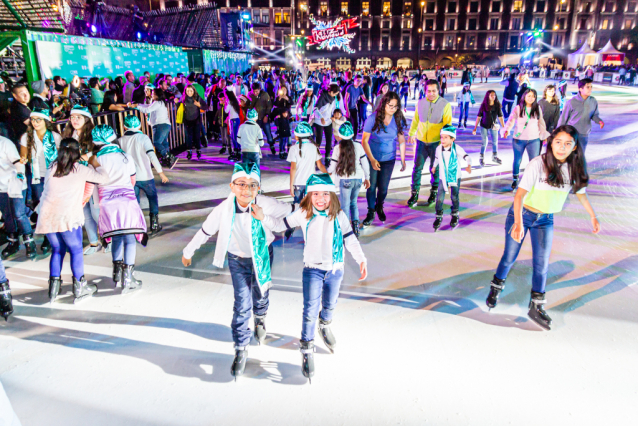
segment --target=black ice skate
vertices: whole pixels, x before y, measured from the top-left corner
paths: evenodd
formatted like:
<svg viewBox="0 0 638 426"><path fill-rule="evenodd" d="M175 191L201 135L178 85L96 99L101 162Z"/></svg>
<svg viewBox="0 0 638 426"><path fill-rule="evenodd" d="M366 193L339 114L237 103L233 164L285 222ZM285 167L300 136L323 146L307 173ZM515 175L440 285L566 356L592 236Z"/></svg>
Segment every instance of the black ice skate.
<svg viewBox="0 0 638 426"><path fill-rule="evenodd" d="M368 208L368 212L367 215L362 224L362 227L365 228L371 225L372 221L374 220L375 214L375 209L372 209Z"/></svg>
<svg viewBox="0 0 638 426"><path fill-rule="evenodd" d="M385 213L383 209L383 204L377 203L376 208L376 212L379 219L383 224L386 220L386 216Z"/></svg>
<svg viewBox="0 0 638 426"><path fill-rule="evenodd" d="M359 239L360 234L359 225L359 221L357 220L351 222L353 232L357 239Z"/></svg>
<svg viewBox="0 0 638 426"><path fill-rule="evenodd" d="M55 300L58 295L59 295L62 283L61 277L50 277L49 280L49 294L50 304L52 304Z"/></svg>
<svg viewBox="0 0 638 426"><path fill-rule="evenodd" d="M518 186L518 177L514 177L511 187L513 191L517 191L516 190Z"/></svg>
<svg viewBox="0 0 638 426"><path fill-rule="evenodd" d="M113 261L113 274L112 276L114 285L112 286L115 288L120 284L122 283L123 277L123 261Z"/></svg>
<svg viewBox="0 0 638 426"><path fill-rule="evenodd" d="M417 204L419 195L419 192L415 190L411 190L411 195L408 201L407 202L408 207L412 207Z"/></svg>
<svg viewBox="0 0 638 426"><path fill-rule="evenodd" d="M542 305L546 303L545 293L541 293L532 291L528 314L529 318L541 327L546 330L551 330L552 319L549 316L544 309Z"/></svg>
<svg viewBox="0 0 638 426"><path fill-rule="evenodd" d="M152 213L148 216L150 217L151 231L151 235L155 235L160 232L163 228L159 223L158 215L156 214L152 214Z"/></svg>
<svg viewBox="0 0 638 426"><path fill-rule="evenodd" d="M501 163L502 165L502 160L495 154L493 154L492 159L492 161L500 165Z"/></svg>
<svg viewBox="0 0 638 426"><path fill-rule="evenodd" d="M6 259L19 251L20 245L19 238L17 234L13 233L9 233L6 239L10 242L1 253L3 259Z"/></svg>
<svg viewBox="0 0 638 426"><path fill-rule="evenodd" d="M0 314L4 317L5 321L8 321L8 317L13 313L12 297L8 279L5 283L0 283Z"/></svg>
<svg viewBox="0 0 638 426"><path fill-rule="evenodd" d="M426 203L427 203L428 206L432 204L436 201L436 195L438 188L432 188L430 194L430 195Z"/></svg>
<svg viewBox="0 0 638 426"><path fill-rule="evenodd" d="M480 155L479 162L480 166L483 167L485 166L484 156L482 155Z"/></svg>
<svg viewBox="0 0 638 426"><path fill-rule="evenodd" d="M326 322L320 319L319 320L319 328L320 334L327 348L332 352L333 354L336 346L336 339L333 334L331 330L330 325L331 321Z"/></svg>
<svg viewBox="0 0 638 426"><path fill-rule="evenodd" d="M247 352L246 347L239 347L235 346L235 356L231 368L231 375L235 377L235 381L238 379L236 378L244 374L247 358Z"/></svg>
<svg viewBox="0 0 638 426"><path fill-rule="evenodd" d="M440 227L441 227L443 218L441 213L441 215L437 215L433 224L434 233L435 232L437 232Z"/></svg>
<svg viewBox="0 0 638 426"><path fill-rule="evenodd" d="M187 160L191 161L190 160L192 159L192 151L190 150L188 150L187 155Z"/></svg>
<svg viewBox="0 0 638 426"><path fill-rule="evenodd" d="M36 243L35 242L33 238L33 234L25 234L21 237L23 237L23 241L24 245L25 245L27 258L32 259L34 259L37 255Z"/></svg>
<svg viewBox="0 0 638 426"><path fill-rule="evenodd" d="M498 279L495 275L491 283L490 291L486 300L486 304L490 309L490 310L496 306L498 301L498 298L503 289L504 289L505 279Z"/></svg>
<svg viewBox="0 0 638 426"><path fill-rule="evenodd" d="M123 276L122 283L123 287L122 294L126 294L132 292L136 290L141 289L142 285L142 281L136 279L134 276L135 265L129 265L123 264Z"/></svg>
<svg viewBox="0 0 638 426"><path fill-rule="evenodd" d="M78 280L73 276L73 284L74 304L82 302L88 298L92 297L93 294L97 292L97 286L93 284L89 284L86 280L84 276L83 276Z"/></svg>
<svg viewBox="0 0 638 426"><path fill-rule="evenodd" d="M254 338L260 346L266 338L265 315L261 316L255 315L254 322L255 327L254 330Z"/></svg>
<svg viewBox="0 0 638 426"><path fill-rule="evenodd" d="M454 229L458 227L459 225L459 217L458 213L454 214L453 212L452 217L450 224L451 229Z"/></svg>
<svg viewBox="0 0 638 426"><path fill-rule="evenodd" d="M41 250L44 255L47 255L51 250L51 246L49 241L47 237L45 235L43 242L41 246Z"/></svg>
<svg viewBox="0 0 638 426"><path fill-rule="evenodd" d="M302 373L305 377L309 379L309 383L311 383L311 379L314 375L315 368L314 365L314 349L315 351L314 341L310 341L306 342L304 341L300 341L300 349L302 356Z"/></svg>

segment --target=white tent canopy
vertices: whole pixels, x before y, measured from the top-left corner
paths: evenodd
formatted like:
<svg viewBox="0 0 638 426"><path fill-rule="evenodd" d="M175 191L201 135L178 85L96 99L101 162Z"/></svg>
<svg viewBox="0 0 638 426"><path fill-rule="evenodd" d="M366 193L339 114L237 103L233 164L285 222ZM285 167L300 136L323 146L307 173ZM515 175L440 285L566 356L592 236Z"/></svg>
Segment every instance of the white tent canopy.
<svg viewBox="0 0 638 426"><path fill-rule="evenodd" d="M599 57L599 62L604 63L610 63L616 65L622 64L624 60L625 54L617 50L613 45L610 39L607 44L600 50L597 53Z"/></svg>
<svg viewBox="0 0 638 426"><path fill-rule="evenodd" d="M598 54L594 50L590 48L587 41L578 49L578 50L568 55L567 69L574 69L580 66L595 65L599 62L599 58Z"/></svg>

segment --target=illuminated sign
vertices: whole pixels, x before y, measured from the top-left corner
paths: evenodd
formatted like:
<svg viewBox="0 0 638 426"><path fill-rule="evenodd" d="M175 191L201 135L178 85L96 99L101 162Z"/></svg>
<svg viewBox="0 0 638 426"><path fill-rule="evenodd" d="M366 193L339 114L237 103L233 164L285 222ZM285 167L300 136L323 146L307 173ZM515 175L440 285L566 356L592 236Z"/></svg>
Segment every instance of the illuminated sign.
<svg viewBox="0 0 638 426"><path fill-rule="evenodd" d="M333 48L342 49L349 54L356 52L350 47L350 43L356 34L347 32L349 29L358 27L357 17L348 19L338 18L334 21L329 21L325 22L316 20L311 15L310 19L315 26L312 30L312 34L308 39L308 45L318 45L318 49L328 49L332 50Z"/></svg>

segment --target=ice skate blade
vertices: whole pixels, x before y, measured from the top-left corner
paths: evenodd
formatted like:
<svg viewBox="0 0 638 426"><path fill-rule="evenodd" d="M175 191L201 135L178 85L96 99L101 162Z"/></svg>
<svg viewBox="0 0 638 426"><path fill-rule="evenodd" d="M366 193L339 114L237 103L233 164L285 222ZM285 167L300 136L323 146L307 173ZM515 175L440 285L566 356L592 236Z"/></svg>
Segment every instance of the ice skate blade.
<svg viewBox="0 0 638 426"><path fill-rule="evenodd" d="M82 303L84 301L93 296L93 294L89 294L91 295L85 295L74 299L73 303L76 304Z"/></svg>
<svg viewBox="0 0 638 426"><path fill-rule="evenodd" d="M129 294L141 290L141 284L139 287L133 288L127 287L123 288L121 295Z"/></svg>
<svg viewBox="0 0 638 426"><path fill-rule="evenodd" d="M528 314L528 318L534 323L544 330L549 331L551 331L551 323L549 324L547 324L541 321L538 321L529 315Z"/></svg>

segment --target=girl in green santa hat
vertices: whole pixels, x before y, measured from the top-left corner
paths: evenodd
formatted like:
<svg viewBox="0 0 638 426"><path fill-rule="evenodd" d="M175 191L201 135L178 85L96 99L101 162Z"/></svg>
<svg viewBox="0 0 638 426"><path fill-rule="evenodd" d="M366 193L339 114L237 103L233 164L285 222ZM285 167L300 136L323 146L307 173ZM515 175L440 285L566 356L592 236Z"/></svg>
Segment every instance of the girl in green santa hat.
<svg viewBox="0 0 638 426"><path fill-rule="evenodd" d="M294 210L294 206L263 195L258 195L260 187L260 173L258 163L236 163L230 185L231 194L221 204L213 209L197 233L183 251L182 264L187 267L191 265L194 254L212 235L218 233L213 265L222 269L227 254L234 292L233 320L231 324L233 340L235 344L235 356L231 369L231 374L236 377L243 375L247 358L247 349L252 335L249 326L251 311L254 315L254 338L261 344L266 336L265 319L269 304L269 289L271 285L271 268L273 260L273 251L272 244L274 237L271 231L251 216L251 207L260 206L259 210L277 219L282 219Z"/></svg>
<svg viewBox="0 0 638 426"><path fill-rule="evenodd" d="M300 347L302 355L302 374L309 379L314 375L314 339L318 316L321 337L328 348L334 353L336 340L330 328L344 273L344 245L359 265L361 276L359 280L365 280L367 276L367 260L353 231L348 217L341 209L335 186L327 173L310 175L306 185L307 194L300 204L300 208L285 218L277 218L257 206L253 208L253 217L264 222L264 228L279 232L301 226L305 238L303 280L303 290L304 306Z"/></svg>
<svg viewBox="0 0 638 426"><path fill-rule="evenodd" d="M453 229L457 227L459 223L459 192L461 180L461 162L465 163L467 172L471 174L471 159L461 146L455 143L456 135L456 128L449 124L443 127L441 131L441 144L436 148L435 155L434 165L431 171L433 175L438 170L440 184L438 190L436 200L436 218L433 225L435 233L440 228L443 216L443 204L446 192L450 192L452 203L452 218L449 226Z"/></svg>

